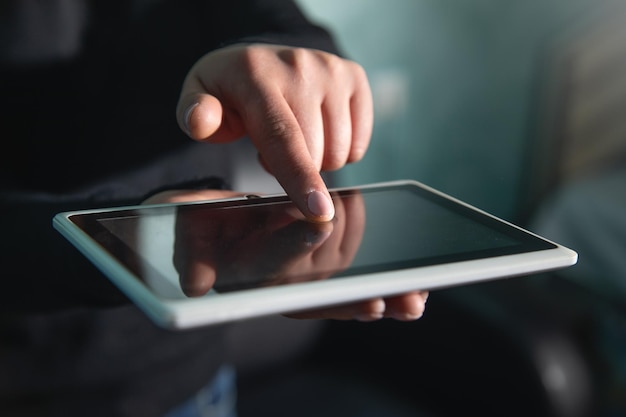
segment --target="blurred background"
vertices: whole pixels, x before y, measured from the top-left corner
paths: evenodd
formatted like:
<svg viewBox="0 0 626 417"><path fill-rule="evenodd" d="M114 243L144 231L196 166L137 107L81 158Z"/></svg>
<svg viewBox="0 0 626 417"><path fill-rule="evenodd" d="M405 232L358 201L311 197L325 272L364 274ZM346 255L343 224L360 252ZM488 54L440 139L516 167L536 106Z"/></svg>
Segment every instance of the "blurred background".
<svg viewBox="0 0 626 417"><path fill-rule="evenodd" d="M620 0L341 0L297 0L312 19L332 30L346 56L362 64L370 77L375 103L375 126L371 146L364 160L329 175L330 185L341 186L407 178L419 180L503 218L514 222L579 251L579 264L564 271L431 293L425 317L410 325L385 322L364 327L357 323L332 323L314 354L316 379L326 369L331 378L311 389L318 390L330 380L361 386L367 380L380 392L382 387L432 415L515 415L557 417L626 416L626 1ZM350 370L339 378L339 369ZM303 405L307 400L294 394Z"/></svg>
<svg viewBox="0 0 626 417"><path fill-rule="evenodd" d="M573 66L611 65L609 54L624 53L626 37L622 18L609 27L610 19L625 2L597 0L531 0L522 2L494 0L390 0L383 3L375 0L298 0L309 15L332 30L348 57L362 64L369 75L375 97L376 121L372 146L364 161L340 172L335 178L342 185L401 178L418 179L504 217L512 218L518 215L520 208L520 193L526 186L529 145L534 144L542 115L540 106L545 108L549 82L573 83ZM553 79L555 70L561 73ZM615 73L615 84L620 81Z"/></svg>

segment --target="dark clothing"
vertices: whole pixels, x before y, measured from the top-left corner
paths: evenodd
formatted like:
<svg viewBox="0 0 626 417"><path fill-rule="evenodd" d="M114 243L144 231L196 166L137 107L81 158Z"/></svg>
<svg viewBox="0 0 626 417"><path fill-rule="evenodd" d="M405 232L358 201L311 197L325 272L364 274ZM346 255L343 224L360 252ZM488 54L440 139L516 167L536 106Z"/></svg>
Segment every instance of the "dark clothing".
<svg viewBox="0 0 626 417"><path fill-rule="evenodd" d="M86 20L76 55L68 57L64 55L40 63L25 58L12 66L5 65L2 72L3 135L13 146L10 152L1 152L0 179L3 188L33 191L67 192L111 175L135 168L188 144L176 124L174 111L183 79L190 67L202 54L220 46L242 42L267 42L306 46L329 50L332 46L327 36L317 28L308 24L292 3L287 1L167 1L143 0L135 3L153 5L134 8L127 2L94 2L92 7L76 17Z"/></svg>
<svg viewBox="0 0 626 417"><path fill-rule="evenodd" d="M219 154L219 147L194 143L181 132L175 121L175 107L184 76L195 61L208 51L237 42L262 42L301 46L337 52L326 31L311 24L291 1L90 1L67 0L47 1L18 0L0 3L0 100L2 104L0 170L2 290L0 294L0 416L26 415L51 416L157 416L189 397L209 381L223 359L222 326L174 333L155 327L86 260L52 228L52 216L60 211L138 203L155 190L181 187L198 180L208 187L224 187L231 172L227 156Z"/></svg>

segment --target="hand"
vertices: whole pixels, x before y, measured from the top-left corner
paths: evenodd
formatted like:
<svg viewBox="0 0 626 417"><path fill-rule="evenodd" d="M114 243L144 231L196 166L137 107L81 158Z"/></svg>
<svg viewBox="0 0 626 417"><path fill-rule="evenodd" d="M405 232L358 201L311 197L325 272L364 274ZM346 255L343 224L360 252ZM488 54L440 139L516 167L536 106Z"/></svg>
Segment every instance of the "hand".
<svg viewBox="0 0 626 417"><path fill-rule="evenodd" d="M363 157L369 144L373 120L373 108L370 88L364 70L356 63L322 51L273 45L238 45L215 51L204 56L192 67L184 82L177 108L177 119L181 128L193 139L215 143L233 141L245 135L249 136L258 151L261 164L275 177L307 219L314 221L330 221L334 215L334 207L320 173L321 170L336 170Z"/></svg>
<svg viewBox="0 0 626 417"><path fill-rule="evenodd" d="M229 217L206 228L188 227L182 223L177 223L175 264L181 275L181 287L190 296L201 296L214 287L220 286L218 277L223 273L230 277L228 282L222 283L222 287L251 285L245 279L250 268L266 278L262 285L277 285L288 276L302 277L305 270L307 279L326 279L332 274L349 266L361 242L365 216L362 200L356 197L337 205L336 221L316 224L298 220L298 213L270 212L264 214L261 218L241 216L234 220ZM414 292L401 295L358 302L285 315L292 318L307 319L329 319L370 321L386 317L404 321L415 320L423 314L429 292ZM233 197L244 195L229 191L207 190L179 191L160 192L144 203L178 202ZM204 244L217 234L228 243L218 252ZM255 233L242 233L244 223L265 224ZM202 218L193 218L192 223L196 226ZM282 247L281 251L273 250L278 246ZM284 247L291 249L285 254Z"/></svg>

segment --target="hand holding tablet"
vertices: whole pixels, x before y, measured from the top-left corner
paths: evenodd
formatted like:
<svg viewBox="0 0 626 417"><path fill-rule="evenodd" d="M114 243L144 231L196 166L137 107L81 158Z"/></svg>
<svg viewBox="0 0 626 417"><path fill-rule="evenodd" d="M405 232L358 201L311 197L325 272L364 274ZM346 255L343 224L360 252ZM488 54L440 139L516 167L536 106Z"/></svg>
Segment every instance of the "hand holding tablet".
<svg viewBox="0 0 626 417"><path fill-rule="evenodd" d="M312 223L305 220L287 195L274 195L251 199L230 194L227 199L206 201L184 202L174 196L171 203L60 213L54 219L54 226L80 250L140 308L157 323L168 328L184 328L218 323L277 313L298 317L326 317L353 318L356 310L374 317L381 312L381 299L386 299L388 311L423 305L427 292L434 289L526 274L569 266L576 262L576 252L533 234L415 181L397 181L330 190L336 210L334 221L327 223Z"/></svg>

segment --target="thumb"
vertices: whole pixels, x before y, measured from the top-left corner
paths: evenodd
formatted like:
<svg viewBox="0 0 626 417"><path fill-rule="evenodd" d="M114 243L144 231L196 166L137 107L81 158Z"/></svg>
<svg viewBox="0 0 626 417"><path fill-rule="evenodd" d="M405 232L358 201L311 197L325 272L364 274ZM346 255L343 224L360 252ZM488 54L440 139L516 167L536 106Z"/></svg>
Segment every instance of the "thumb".
<svg viewBox="0 0 626 417"><path fill-rule="evenodd" d="M215 95L205 87L204 83L200 81L196 72L192 70L185 80L183 84L176 110L176 115L179 126L188 136L195 140L217 142L228 142L242 137L245 132L244 126L239 116L236 112L225 107L221 96Z"/></svg>
<svg viewBox="0 0 626 417"><path fill-rule="evenodd" d="M199 92L196 90L181 96L178 103L176 113L179 126L185 133L193 139L201 141L209 139L219 131L222 124L223 110L221 103L217 98L211 95Z"/></svg>

